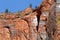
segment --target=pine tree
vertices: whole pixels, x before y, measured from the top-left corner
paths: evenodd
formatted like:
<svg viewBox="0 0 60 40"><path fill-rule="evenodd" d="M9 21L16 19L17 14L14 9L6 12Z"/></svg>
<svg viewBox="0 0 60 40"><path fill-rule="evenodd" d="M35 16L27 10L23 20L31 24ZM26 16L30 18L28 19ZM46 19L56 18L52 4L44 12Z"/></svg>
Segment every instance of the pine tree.
<svg viewBox="0 0 60 40"><path fill-rule="evenodd" d="M5 9L5 13L8 13L8 9Z"/></svg>

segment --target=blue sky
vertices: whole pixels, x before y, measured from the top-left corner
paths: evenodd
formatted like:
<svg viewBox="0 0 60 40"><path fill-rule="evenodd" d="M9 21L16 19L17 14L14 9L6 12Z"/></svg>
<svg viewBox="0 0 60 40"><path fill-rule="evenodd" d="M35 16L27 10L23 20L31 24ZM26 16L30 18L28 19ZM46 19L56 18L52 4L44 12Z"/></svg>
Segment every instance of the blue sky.
<svg viewBox="0 0 60 40"><path fill-rule="evenodd" d="M29 4L32 4L33 9L35 6L39 6L42 2L42 0L0 0L0 12L4 12L5 10L6 9L7 9L11 12L15 12L24 10L25 8L29 7Z"/></svg>

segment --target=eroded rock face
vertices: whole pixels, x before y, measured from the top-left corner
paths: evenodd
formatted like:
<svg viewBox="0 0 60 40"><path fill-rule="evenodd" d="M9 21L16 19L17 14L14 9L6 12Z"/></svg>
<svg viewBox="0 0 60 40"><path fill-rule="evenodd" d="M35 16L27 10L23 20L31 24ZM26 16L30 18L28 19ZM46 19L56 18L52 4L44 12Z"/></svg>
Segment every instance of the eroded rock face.
<svg viewBox="0 0 60 40"><path fill-rule="evenodd" d="M16 21L12 21L11 19L11 21L7 20L2 20L2 22L0 22L1 25L0 30L1 34L0 32L0 39L3 40L25 40L23 39L28 40L29 38L29 30L28 23L25 21L21 19L17 19ZM6 22L5 23L5 24L2 23ZM21 38L20 39L20 37L21 37Z"/></svg>
<svg viewBox="0 0 60 40"><path fill-rule="evenodd" d="M37 13L35 11L34 13L27 15L24 17L27 22L29 26L30 32L29 30L30 34L30 40L37 40L37 31L36 27L38 26L37 15L36 17Z"/></svg>
<svg viewBox="0 0 60 40"><path fill-rule="evenodd" d="M5 28L0 28L0 40L10 40L10 34L9 29Z"/></svg>
<svg viewBox="0 0 60 40"><path fill-rule="evenodd" d="M55 23L55 19L54 10L52 11L50 11L50 7L51 7L54 1L55 0L45 0L41 5L41 6L36 9L34 9L30 8L30 7L20 13L16 14L6 14L0 15L0 40L54 40L54 39L53 36L54 38L53 32L54 34L54 28L56 27L52 27L56 25ZM53 25L52 23L53 21ZM57 40L58 40L58 39L57 38Z"/></svg>
<svg viewBox="0 0 60 40"><path fill-rule="evenodd" d="M21 19L17 20L15 23L14 21L15 28L17 33L16 34L18 38L19 36L19 40L28 40L29 38L29 27L27 22ZM20 37L21 37L21 38L20 39Z"/></svg>
<svg viewBox="0 0 60 40"><path fill-rule="evenodd" d="M11 18L9 18L10 15L8 15L8 17L9 19L8 19L4 16L6 19L1 19L0 25L1 25L1 29L0 30L3 29L2 31L3 33L1 35L3 34L6 34L6 37L8 35L9 37L8 38L5 38L5 40L37 40L37 30L36 30L36 27L39 24L37 23L37 16L36 15L38 14L36 12L24 16L23 18L11 19ZM3 36L1 36L2 37L1 40L4 40L4 39L2 39L3 38ZM4 33L6 31L7 33ZM5 31L4 30L5 29ZM10 19L10 20L9 19ZM7 31L6 30L7 30ZM9 38L9 39L8 39Z"/></svg>

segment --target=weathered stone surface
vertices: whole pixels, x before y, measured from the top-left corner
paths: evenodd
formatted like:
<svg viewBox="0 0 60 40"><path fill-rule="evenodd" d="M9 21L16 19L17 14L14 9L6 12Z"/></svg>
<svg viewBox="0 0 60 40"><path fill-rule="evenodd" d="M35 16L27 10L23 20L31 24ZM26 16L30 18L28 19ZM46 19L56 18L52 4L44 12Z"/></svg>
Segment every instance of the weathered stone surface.
<svg viewBox="0 0 60 40"><path fill-rule="evenodd" d="M59 32L58 30L59 30L59 27L56 28L56 30L55 30L55 27L56 27L56 20L55 19L56 19L56 15L55 15L55 9L54 9L54 6L52 6L54 4L54 0L44 0L43 3L41 4L41 6L35 9L32 9L31 7L29 7L24 10L22 12L18 12L16 14L11 14L8 12L8 14L6 13L5 14L2 14L0 15L0 40L60 40L58 39L60 36L58 36ZM51 7L52 7L52 8ZM56 33L57 33L57 34ZM55 34L56 34L56 35ZM55 38L54 38L55 37Z"/></svg>
<svg viewBox="0 0 60 40"><path fill-rule="evenodd" d="M0 40L10 40L10 34L9 29L5 28L0 28Z"/></svg>
<svg viewBox="0 0 60 40"><path fill-rule="evenodd" d="M37 19L37 15L36 17L37 13L35 11L34 13L27 15L24 17L27 22L29 26L30 32L29 30L30 34L30 40L37 40L37 32L36 27L38 24Z"/></svg>
<svg viewBox="0 0 60 40"><path fill-rule="evenodd" d="M14 22L15 28L17 32L17 35L20 39L19 40L28 40L29 39L29 27L26 21L22 20L22 19L17 20ZM19 37L19 36L21 36ZM21 37L21 38L20 37Z"/></svg>

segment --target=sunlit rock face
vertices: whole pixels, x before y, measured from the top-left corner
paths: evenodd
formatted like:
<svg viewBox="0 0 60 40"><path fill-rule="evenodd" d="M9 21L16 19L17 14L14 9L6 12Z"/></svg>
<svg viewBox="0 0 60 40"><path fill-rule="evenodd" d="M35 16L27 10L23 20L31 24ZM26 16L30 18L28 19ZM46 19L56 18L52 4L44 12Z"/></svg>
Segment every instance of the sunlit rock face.
<svg viewBox="0 0 60 40"><path fill-rule="evenodd" d="M2 32L1 35L6 34L6 35L8 38L7 39L4 35L5 38L5 40L32 40L37 40L37 32L36 27L38 24L37 19L37 15L36 17L37 13L36 12L32 12L32 9L30 8L28 8L22 12L20 13L22 14L18 14L22 16L16 17L19 15L15 14L2 14L0 17L0 22L1 20L0 25L0 29L1 27L0 31L2 29L8 30L7 31L7 33L4 33L4 30L2 30L3 34ZM2 39L3 37L2 35L0 39L2 40L4 40L4 39ZM31 10L30 11L30 9L31 9ZM10 37L8 37L8 36L9 36Z"/></svg>
<svg viewBox="0 0 60 40"><path fill-rule="evenodd" d="M36 17L37 13L36 12L32 12L34 13L30 13L29 15L24 16L23 20L24 18L27 22L29 26L30 32L29 30L30 34L30 40L37 40L37 33L36 26L38 26L37 15Z"/></svg>
<svg viewBox="0 0 60 40"><path fill-rule="evenodd" d="M54 40L54 35L53 32L54 34L54 29L56 24L54 23L56 23L55 20L56 22L55 17L55 13L53 12L56 12L52 9L54 9L54 5L51 9L51 7L54 3L54 0L44 0L40 6L38 8L34 9L30 7L27 8L21 12L17 12L12 14L8 12L8 13L1 14L0 17L0 40ZM59 7L58 5L57 7Z"/></svg>

